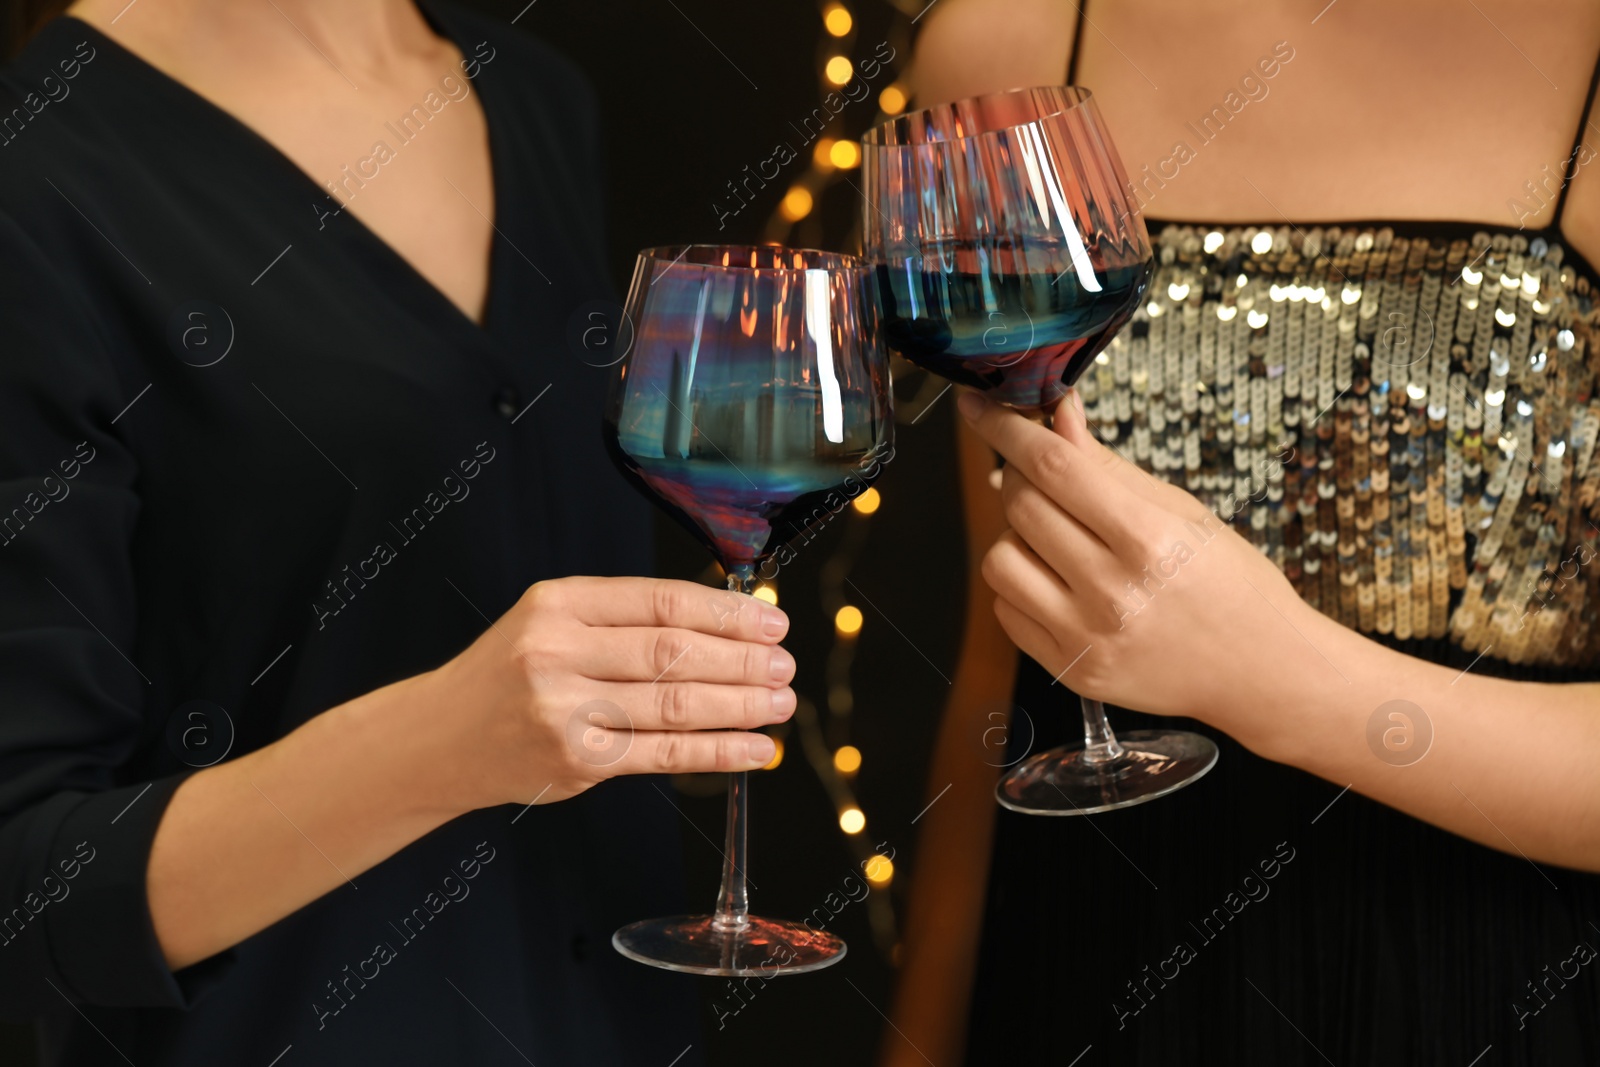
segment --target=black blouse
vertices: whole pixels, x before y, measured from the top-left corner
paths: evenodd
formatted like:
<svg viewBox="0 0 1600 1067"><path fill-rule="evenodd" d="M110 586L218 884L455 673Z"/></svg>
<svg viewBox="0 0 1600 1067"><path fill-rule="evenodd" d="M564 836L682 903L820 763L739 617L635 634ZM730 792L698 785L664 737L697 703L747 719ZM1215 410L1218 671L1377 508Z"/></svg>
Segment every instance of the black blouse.
<svg viewBox="0 0 1600 1067"><path fill-rule="evenodd" d="M537 580L573 573L648 573L648 510L609 466L598 429L605 372L571 340L590 305L611 295L602 260L595 100L574 67L519 31L431 0L425 13L466 55L491 133L496 223L486 324L480 327L275 148L230 116L75 18L52 21L0 80L0 1012L39 1019L48 1064L662 1063L699 1041L687 983L616 957L608 939L617 924L675 910L679 833L671 803L646 780L616 780L559 806L488 809L456 820L230 951L174 975L164 964L149 918L144 879L150 841L174 788L196 767L267 744L338 702L445 662ZM452 105L437 91L426 112Z"/></svg>

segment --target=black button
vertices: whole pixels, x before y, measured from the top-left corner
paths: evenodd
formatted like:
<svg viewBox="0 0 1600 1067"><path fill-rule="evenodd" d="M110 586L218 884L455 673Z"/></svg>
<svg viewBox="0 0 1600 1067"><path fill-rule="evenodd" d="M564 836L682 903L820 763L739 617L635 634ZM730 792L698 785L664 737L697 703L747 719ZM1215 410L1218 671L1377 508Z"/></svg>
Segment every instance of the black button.
<svg viewBox="0 0 1600 1067"><path fill-rule="evenodd" d="M581 933L573 936L570 947L571 953L575 962L584 962L587 956L588 942L586 935Z"/></svg>
<svg viewBox="0 0 1600 1067"><path fill-rule="evenodd" d="M508 385L497 388L493 396L493 401L497 410L506 418L514 418L521 410L519 395L516 389Z"/></svg>

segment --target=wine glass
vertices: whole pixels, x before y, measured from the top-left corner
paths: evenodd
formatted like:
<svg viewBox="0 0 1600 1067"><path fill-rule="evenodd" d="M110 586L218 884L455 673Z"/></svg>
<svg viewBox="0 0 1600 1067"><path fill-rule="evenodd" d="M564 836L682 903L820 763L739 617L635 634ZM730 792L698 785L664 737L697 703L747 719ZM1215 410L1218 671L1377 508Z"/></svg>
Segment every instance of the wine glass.
<svg viewBox="0 0 1600 1067"><path fill-rule="evenodd" d="M985 391L999 403L1046 416L1136 309L1154 271L1151 247L1123 168L1089 90L1054 85L986 95L900 116L863 136L863 246L877 269L888 345L907 360L953 382ZM1167 728L1114 735L1101 702L1083 697L1084 741L1032 756L1014 767L997 785L997 800L1011 810L1040 815L1089 814L1137 804L1176 790L1205 774L1217 760L1216 744L1201 735Z"/></svg>
<svg viewBox="0 0 1600 1067"><path fill-rule="evenodd" d="M631 482L687 528L717 557L734 592L751 593L756 575L784 543L848 504L876 476L893 443L892 397L875 280L870 265L842 254L766 246L689 245L644 250L638 258L625 309L632 344L614 372L605 419L607 447ZM718 976L794 974L826 967L842 958L847 948L841 938L800 923L749 915L746 886L747 774L730 774L724 869L715 913L635 922L616 931L612 944L626 957L665 969Z"/></svg>

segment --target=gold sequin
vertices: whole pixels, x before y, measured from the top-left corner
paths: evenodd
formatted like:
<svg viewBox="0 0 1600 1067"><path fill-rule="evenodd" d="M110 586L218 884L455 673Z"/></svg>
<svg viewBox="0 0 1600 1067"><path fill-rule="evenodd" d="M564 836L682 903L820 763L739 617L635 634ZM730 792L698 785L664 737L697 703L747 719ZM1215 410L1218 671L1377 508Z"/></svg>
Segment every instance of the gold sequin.
<svg viewBox="0 0 1600 1067"><path fill-rule="evenodd" d="M1203 229L1172 224L1155 239L1157 265L1148 303L1078 383L1092 427L1139 466L1193 492L1278 565L1310 604L1359 631L1403 638L1445 638L1470 653L1538 667L1593 665L1600 653L1600 460L1595 447L1600 431L1600 317L1589 278L1564 262L1562 246L1517 234L1475 233L1470 240L1398 235L1392 227Z"/></svg>

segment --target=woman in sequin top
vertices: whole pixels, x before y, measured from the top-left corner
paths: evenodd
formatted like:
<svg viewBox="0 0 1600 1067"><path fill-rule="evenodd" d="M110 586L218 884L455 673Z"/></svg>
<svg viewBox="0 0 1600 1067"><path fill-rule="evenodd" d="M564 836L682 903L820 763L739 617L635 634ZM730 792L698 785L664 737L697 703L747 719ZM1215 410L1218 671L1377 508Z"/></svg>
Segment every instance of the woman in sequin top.
<svg viewBox="0 0 1600 1067"><path fill-rule="evenodd" d="M1085 376L1050 430L968 396L961 401L962 466L972 567L965 647L936 752L918 869L886 1062L1150 1064L1600 1064L1600 636L1600 404L1595 262L1600 255L1600 124L1590 122L1600 64L1600 6L1569 2L1231 4L944 0L923 20L914 75L921 104L1067 78L1096 91L1158 257L1147 304ZM1189 716L1224 749L1216 770L1183 793L1114 814L1061 820L994 812L995 768L1067 738L1076 716L1068 687L1145 714ZM1010 711L1011 749L1002 759L976 756L995 735L998 706ZM1119 730L1155 724L1130 711L1112 712ZM1001 492L992 489L993 448L1008 459Z"/></svg>

